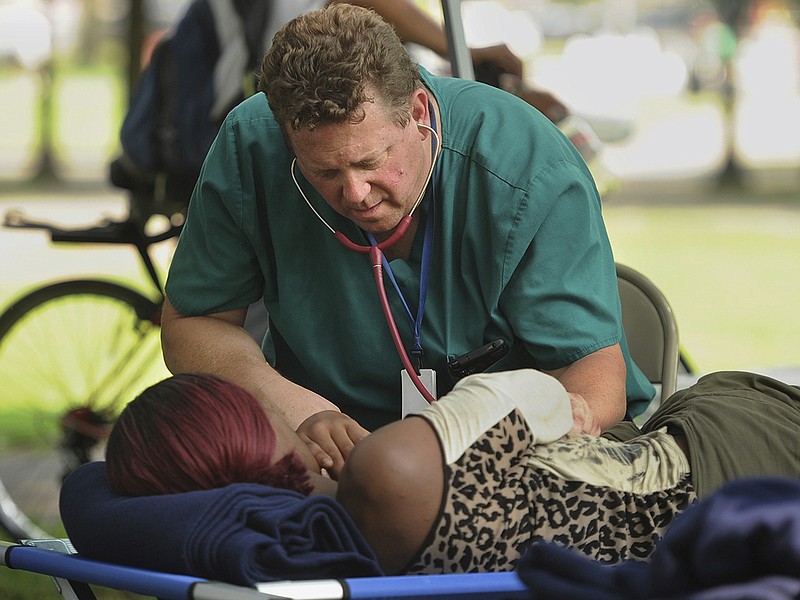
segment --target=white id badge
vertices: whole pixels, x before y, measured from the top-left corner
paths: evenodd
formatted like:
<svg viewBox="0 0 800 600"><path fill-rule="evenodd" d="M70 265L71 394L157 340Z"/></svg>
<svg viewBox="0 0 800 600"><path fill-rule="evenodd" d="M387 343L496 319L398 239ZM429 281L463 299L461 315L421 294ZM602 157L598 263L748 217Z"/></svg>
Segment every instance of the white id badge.
<svg viewBox="0 0 800 600"><path fill-rule="evenodd" d="M402 419L408 415L418 413L430 405L427 401L416 387L407 372L404 368L401 372L402 394ZM421 369L419 377L425 387L434 398L437 398L436 383L436 372L432 369Z"/></svg>

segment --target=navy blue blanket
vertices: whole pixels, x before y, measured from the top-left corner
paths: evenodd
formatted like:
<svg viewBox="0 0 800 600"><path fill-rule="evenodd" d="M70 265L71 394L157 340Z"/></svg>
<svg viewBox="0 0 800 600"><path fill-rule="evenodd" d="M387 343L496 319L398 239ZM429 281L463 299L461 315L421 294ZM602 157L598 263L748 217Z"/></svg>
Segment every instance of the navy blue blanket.
<svg viewBox="0 0 800 600"><path fill-rule="evenodd" d="M800 597L800 481L780 478L752 478L726 484L713 494L690 508L678 518L657 546L649 562L627 562L612 566L602 564L552 543L536 544L519 560L518 569L520 577L530 588L532 598L579 598L583 600L637 600L641 599L728 600L786 600Z"/></svg>
<svg viewBox="0 0 800 600"><path fill-rule="evenodd" d="M306 497L296 492L252 484L236 484L217 489L160 496L126 497L115 494L107 483L104 462L83 465L67 478L61 490L60 511L67 533L80 555L96 560L166 572L190 575L244 585L279 579L374 576L383 575L370 548L350 518L335 500L321 496Z"/></svg>

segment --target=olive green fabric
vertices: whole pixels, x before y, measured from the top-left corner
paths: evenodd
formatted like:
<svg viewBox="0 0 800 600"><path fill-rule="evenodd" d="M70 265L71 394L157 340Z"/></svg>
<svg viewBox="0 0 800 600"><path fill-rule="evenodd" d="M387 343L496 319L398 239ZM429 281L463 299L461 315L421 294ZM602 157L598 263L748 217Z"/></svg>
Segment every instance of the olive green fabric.
<svg viewBox="0 0 800 600"><path fill-rule="evenodd" d="M640 429L643 433L666 427L670 432L683 434L687 442L694 486L699 497L706 497L727 481L746 477L767 475L800 477L800 388L781 382L769 377L747 372L724 371L703 376L695 385L677 392L668 398ZM633 423L625 422L610 428L603 436L623 441L634 437L640 432Z"/></svg>

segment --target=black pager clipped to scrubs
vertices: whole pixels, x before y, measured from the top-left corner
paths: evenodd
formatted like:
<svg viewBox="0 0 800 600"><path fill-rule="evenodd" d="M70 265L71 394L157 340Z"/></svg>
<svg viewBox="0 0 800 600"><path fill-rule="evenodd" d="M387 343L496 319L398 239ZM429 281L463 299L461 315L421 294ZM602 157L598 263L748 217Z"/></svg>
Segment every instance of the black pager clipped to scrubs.
<svg viewBox="0 0 800 600"><path fill-rule="evenodd" d="M502 339L497 339L469 352L455 358L448 362L448 368L451 375L456 378L459 379L471 374L482 372L505 356L509 350L508 344Z"/></svg>

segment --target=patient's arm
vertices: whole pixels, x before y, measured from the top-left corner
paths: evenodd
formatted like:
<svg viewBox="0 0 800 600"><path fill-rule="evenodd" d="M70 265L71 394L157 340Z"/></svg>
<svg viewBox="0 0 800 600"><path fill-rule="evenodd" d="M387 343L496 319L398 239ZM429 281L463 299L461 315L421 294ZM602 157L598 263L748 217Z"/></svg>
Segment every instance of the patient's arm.
<svg viewBox="0 0 800 600"><path fill-rule="evenodd" d="M340 477L337 498L352 517L374 551L381 566L387 574L401 574L422 545L440 510L444 488L444 467L438 438L426 420L414 416L381 428L359 442L351 453Z"/></svg>

